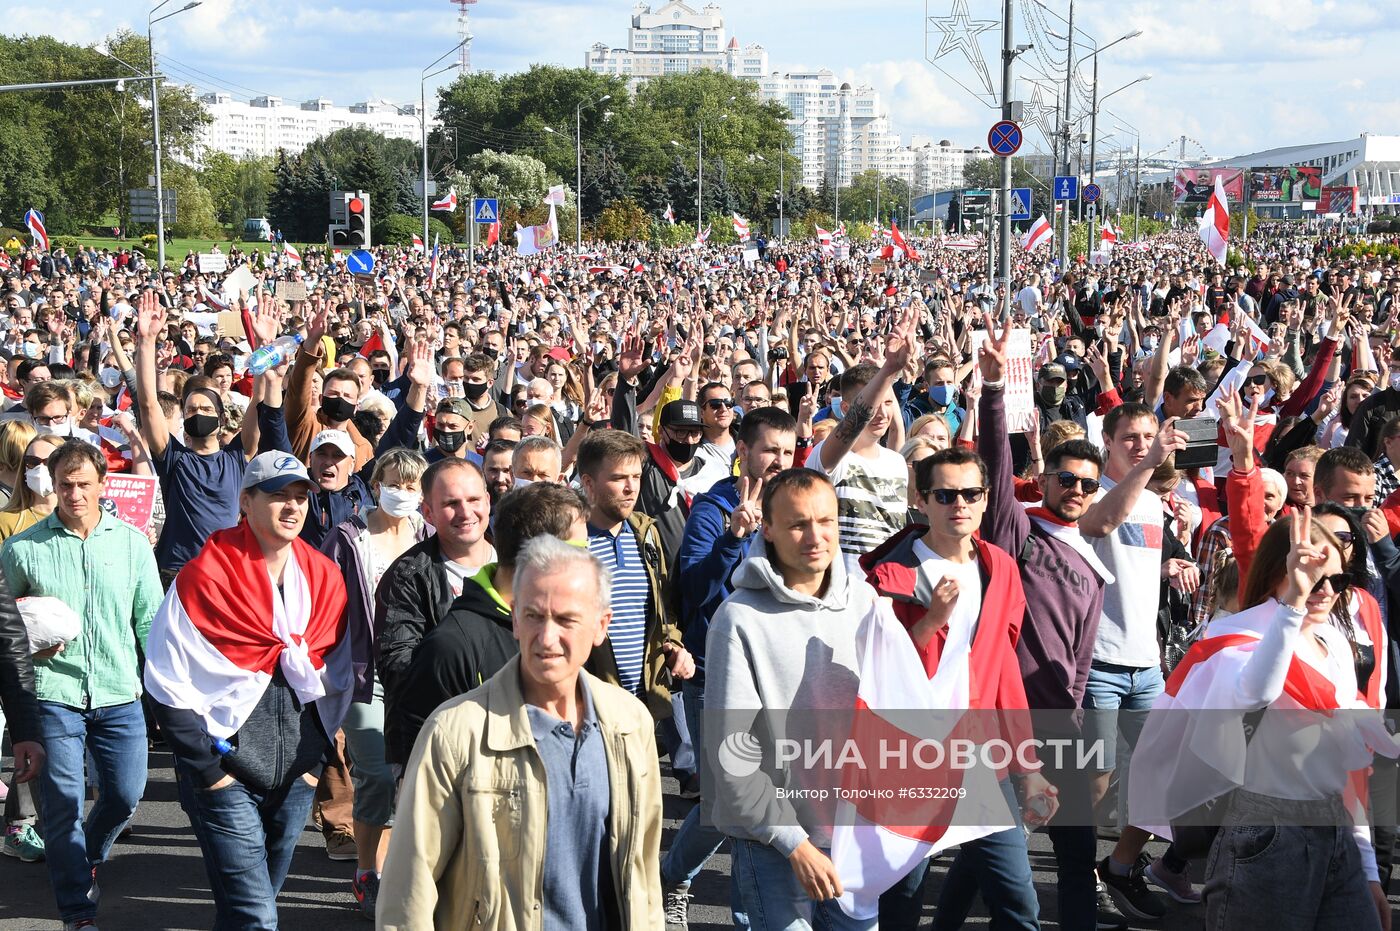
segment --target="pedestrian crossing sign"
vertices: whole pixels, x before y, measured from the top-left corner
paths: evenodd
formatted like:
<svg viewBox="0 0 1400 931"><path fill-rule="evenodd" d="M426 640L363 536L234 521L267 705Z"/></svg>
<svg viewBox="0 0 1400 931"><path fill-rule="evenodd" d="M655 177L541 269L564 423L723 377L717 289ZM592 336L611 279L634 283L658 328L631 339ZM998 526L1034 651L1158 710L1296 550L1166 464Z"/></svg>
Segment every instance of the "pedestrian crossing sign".
<svg viewBox="0 0 1400 931"><path fill-rule="evenodd" d="M481 224L491 224L497 222L499 217L498 206L498 200L494 198L474 198L473 214L474 222Z"/></svg>
<svg viewBox="0 0 1400 931"><path fill-rule="evenodd" d="M1032 192L1030 188L1015 188L1010 191L1009 212L1011 221L1023 221L1031 219L1032 203Z"/></svg>

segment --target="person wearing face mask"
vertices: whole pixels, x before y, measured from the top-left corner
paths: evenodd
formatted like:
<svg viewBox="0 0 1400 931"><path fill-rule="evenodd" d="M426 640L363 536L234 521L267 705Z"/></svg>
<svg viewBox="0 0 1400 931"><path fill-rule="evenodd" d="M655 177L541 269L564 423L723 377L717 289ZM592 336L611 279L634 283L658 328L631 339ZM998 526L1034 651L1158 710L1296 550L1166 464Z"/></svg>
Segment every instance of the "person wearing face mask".
<svg viewBox="0 0 1400 931"><path fill-rule="evenodd" d="M477 352L466 357L462 362L462 396L465 400L467 409L463 412L471 422L470 434L475 437L485 437L492 421L509 413L492 394L492 383L494 375L495 363L492 357L483 352Z"/></svg>
<svg viewBox="0 0 1400 931"><path fill-rule="evenodd" d="M311 373L322 368L325 357L324 336L333 306L319 299L313 302L307 325L307 337L300 347L285 388L286 396L285 419L293 453L305 461L309 455L312 440L324 430L342 431L349 435L354 448L354 469L362 469L374 456L374 448L355 427L352 420L362 393L360 381L349 369L333 369L323 375L319 406L314 396Z"/></svg>
<svg viewBox="0 0 1400 931"><path fill-rule="evenodd" d="M699 406L693 401L683 400L670 401L662 408L656 442L647 444L648 456L643 464L640 489L636 506L637 511L655 520L667 553L678 552L693 493L685 484L700 472L704 463L695 456L703 439L704 423Z"/></svg>
<svg viewBox="0 0 1400 931"><path fill-rule="evenodd" d="M428 465L421 455L407 449L395 449L377 458L369 482L379 505L366 513L354 515L336 526L321 549L344 573L347 596L346 619L355 674L352 703L343 724L353 783L353 827L357 866L351 888L361 911L372 918L376 904L378 881L388 844L394 809L395 780L385 757L383 683L374 674L374 599L379 583L389 566L412 546L427 538L427 527L421 516L421 478Z"/></svg>
<svg viewBox="0 0 1400 931"><path fill-rule="evenodd" d="M64 442L62 438L51 436L37 436L28 444L18 469L10 480L15 490L8 504L0 513L0 542L35 524L51 513L58 502L51 475L46 466L48 456Z"/></svg>
<svg viewBox="0 0 1400 931"><path fill-rule="evenodd" d="M286 450L285 445L276 445L281 415L281 390L277 375L266 373L255 380L252 401L258 414L244 417L240 436L227 446L220 446L219 434L224 412L222 397L212 381L201 375L187 380L182 397L183 439L172 436L159 399L156 360L158 337L164 332L166 312L153 292L147 291L139 302L137 329L137 399L141 435L148 448L166 505L166 521L156 546L156 557L163 584L169 585L182 566L197 554L212 533L238 524L238 496L247 463L259 452L275 448ZM254 327L268 340L274 337L278 323L270 308L254 315ZM259 420L269 420L269 429L264 432Z"/></svg>
<svg viewBox="0 0 1400 931"><path fill-rule="evenodd" d="M955 368L947 358L933 358L924 365L924 380L927 388L924 394L914 394L912 385L903 381L897 382L894 389L904 417L906 427L921 416L933 413L942 416L947 423L951 434L957 435L966 413L957 403L959 393Z"/></svg>
<svg viewBox="0 0 1400 931"><path fill-rule="evenodd" d="M1035 383L1035 403L1040 415L1041 429L1045 429L1051 423L1061 420L1071 420L1082 427L1086 426L1086 410L1079 398L1067 394L1068 374L1064 366L1056 362L1043 364L1037 373Z"/></svg>

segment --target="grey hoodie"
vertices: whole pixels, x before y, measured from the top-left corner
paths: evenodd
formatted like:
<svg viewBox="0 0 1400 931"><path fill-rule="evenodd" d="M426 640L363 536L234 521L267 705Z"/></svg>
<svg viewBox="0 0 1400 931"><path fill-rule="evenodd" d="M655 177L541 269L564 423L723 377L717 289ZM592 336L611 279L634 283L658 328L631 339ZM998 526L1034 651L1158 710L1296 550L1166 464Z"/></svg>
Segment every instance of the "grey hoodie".
<svg viewBox="0 0 1400 931"><path fill-rule="evenodd" d="M877 594L865 580L848 576L840 552L832 562L826 594L821 599L788 589L769 557L766 542L759 537L733 575L734 592L719 608L710 624L706 646L705 727L708 758L702 770L707 782L703 795L711 822L726 834L772 846L787 857L807 838L820 848L829 848L832 801L778 798L776 789L830 789L836 787L829 771L797 761L781 765L774 759L774 742L781 737L802 740L832 738L838 746L848 737L857 694L856 633ZM755 737L763 759L756 774L738 777L726 766L727 756L743 746L730 737L746 730Z"/></svg>

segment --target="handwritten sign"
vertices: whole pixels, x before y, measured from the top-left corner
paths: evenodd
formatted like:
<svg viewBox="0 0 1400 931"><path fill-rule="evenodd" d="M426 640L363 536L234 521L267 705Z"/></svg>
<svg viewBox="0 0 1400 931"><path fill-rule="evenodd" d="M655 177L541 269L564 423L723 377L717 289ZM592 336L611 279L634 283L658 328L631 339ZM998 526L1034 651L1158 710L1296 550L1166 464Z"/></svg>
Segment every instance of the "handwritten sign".
<svg viewBox="0 0 1400 931"><path fill-rule="evenodd" d="M228 257L221 253L199 253L198 258L198 269L201 274L222 273L227 270L228 262Z"/></svg>
<svg viewBox="0 0 1400 931"><path fill-rule="evenodd" d="M1005 391L1006 426L1008 433L1024 433L1032 429L1039 415L1035 405L1034 390L1034 367L1031 334L1028 329L1012 329L1007 348L1007 364L1003 376L1006 384ZM971 348L973 359L977 358L981 346L988 336L985 330L974 330L971 334ZM974 383L980 386L980 367L974 366L973 371Z"/></svg>
<svg viewBox="0 0 1400 931"><path fill-rule="evenodd" d="M304 281L277 281L276 286L276 295L279 300L286 302L307 301L307 287Z"/></svg>
<svg viewBox="0 0 1400 931"><path fill-rule="evenodd" d="M146 476L115 473L108 475L101 505L110 513L144 533L149 530L152 518L158 479L153 476Z"/></svg>

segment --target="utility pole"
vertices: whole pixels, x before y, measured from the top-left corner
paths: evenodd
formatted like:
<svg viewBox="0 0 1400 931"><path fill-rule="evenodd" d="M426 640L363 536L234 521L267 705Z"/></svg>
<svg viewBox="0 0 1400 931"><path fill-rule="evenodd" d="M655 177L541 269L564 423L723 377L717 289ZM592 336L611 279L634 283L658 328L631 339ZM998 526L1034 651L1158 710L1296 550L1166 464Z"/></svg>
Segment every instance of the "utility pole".
<svg viewBox="0 0 1400 931"><path fill-rule="evenodd" d="M1140 136L1135 142L1134 171L1133 189L1134 241L1139 239L1140 184Z"/></svg>
<svg viewBox="0 0 1400 931"><path fill-rule="evenodd" d="M1098 99L1098 76L1099 48L1095 48L1093 55L1092 101L1090 119L1090 148L1088 177L1091 184L1095 183L1096 173L1096 154ZM1091 223L1096 220L1097 212L1097 202L1089 205L1089 216Z"/></svg>
<svg viewBox="0 0 1400 931"><path fill-rule="evenodd" d="M697 184L697 218L696 235L699 236L703 228L703 118L697 122L698 130Z"/></svg>
<svg viewBox="0 0 1400 931"><path fill-rule="evenodd" d="M1010 288L1010 254L1011 244L1010 207L1012 173L1011 156L1001 158L998 221L999 240L998 247L999 263L998 267L999 275L995 277L989 274L989 281L994 281L999 277L1003 287ZM1012 120L1012 110L1010 97L1012 86L1012 66L1017 53L1013 46L1013 9L1011 0L1003 0L1002 33L1002 86L1001 91L1002 120ZM1002 308L1003 321L1009 313L1009 306Z"/></svg>
<svg viewBox="0 0 1400 931"><path fill-rule="evenodd" d="M1072 82L1074 67L1074 1L1069 2L1066 61L1065 94L1061 137L1062 136L1063 173L1068 176L1072 170L1070 137L1071 129L1070 114L1072 95ZM1067 273L1069 265L1069 241L1071 226L1071 215L1070 204L1065 202L1059 253L1060 251L1061 276Z"/></svg>

